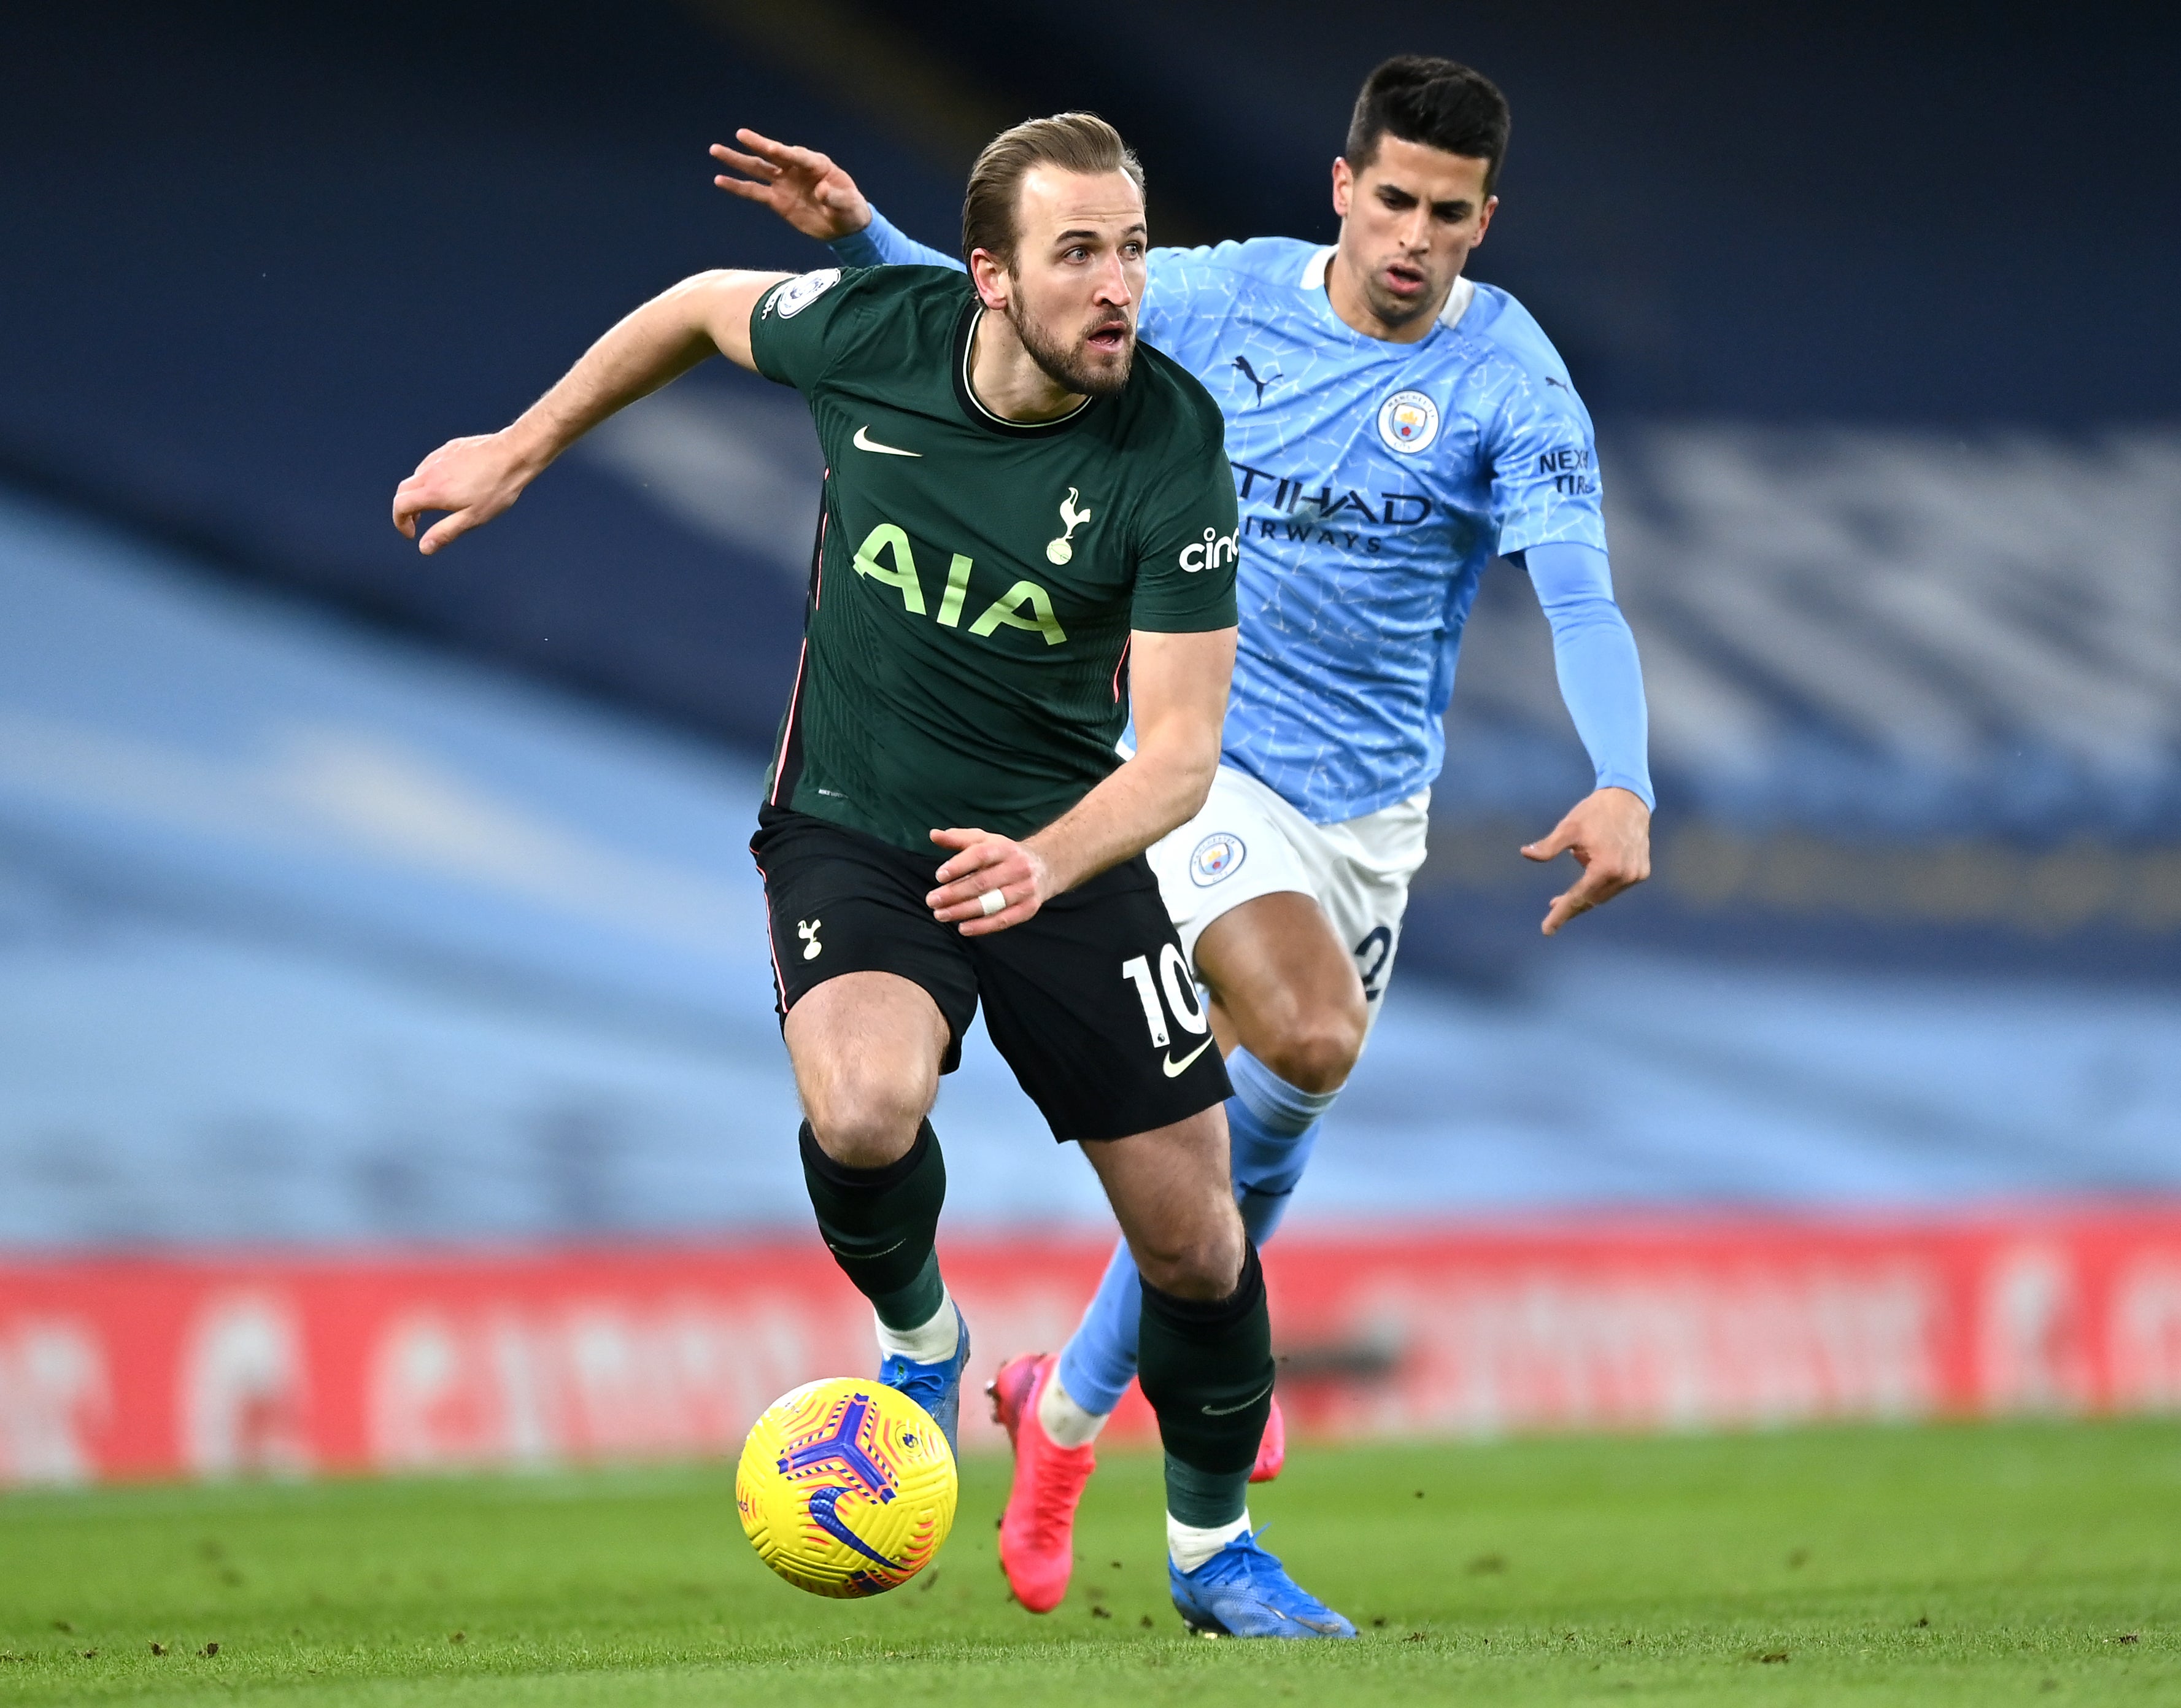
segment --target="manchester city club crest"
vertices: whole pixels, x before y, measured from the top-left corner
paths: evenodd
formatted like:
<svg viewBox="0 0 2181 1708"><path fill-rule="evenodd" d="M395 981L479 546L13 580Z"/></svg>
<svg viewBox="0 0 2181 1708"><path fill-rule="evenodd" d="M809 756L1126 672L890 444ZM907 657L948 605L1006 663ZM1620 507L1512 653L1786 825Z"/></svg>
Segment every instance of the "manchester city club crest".
<svg viewBox="0 0 2181 1708"><path fill-rule="evenodd" d="M1210 887L1240 869L1247 852L1242 839L1230 832L1216 832L1204 837L1195 848L1190 858L1190 870L1192 881L1200 887Z"/></svg>
<svg viewBox="0 0 2181 1708"><path fill-rule="evenodd" d="M1377 417L1378 428L1383 443L1394 452L1407 455L1422 451L1435 441L1440 425L1439 410L1431 398L1421 390L1404 390L1389 395L1382 405Z"/></svg>

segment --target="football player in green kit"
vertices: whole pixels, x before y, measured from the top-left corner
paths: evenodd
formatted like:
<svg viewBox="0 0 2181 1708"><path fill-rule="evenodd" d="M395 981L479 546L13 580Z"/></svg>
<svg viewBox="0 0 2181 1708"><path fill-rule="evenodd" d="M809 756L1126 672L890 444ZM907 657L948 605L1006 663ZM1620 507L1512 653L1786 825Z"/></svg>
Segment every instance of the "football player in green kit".
<svg viewBox="0 0 2181 1708"><path fill-rule="evenodd" d="M967 274L936 268L698 275L633 312L508 428L443 445L397 490L393 515L430 553L497 514L583 432L715 353L804 393L829 465L800 658L751 847L765 881L781 1021L804 1109L801 1160L820 1230L841 1267L875 1306L884 1380L913 1395L953 1434L970 1340L933 1251L945 1169L927 1115L980 999L991 1036L1059 1141L1079 1142L1100 1176L1144 1279L1140 1375L1166 1446L1170 1578L1176 1605L1194 1629L1249 1636L1353 1636L1350 1622L1301 1590L1245 1529L1245 1489L1268 1410L1273 1375L1262 1274L1231 1196L1223 1105L1231 1086L1143 850L1200 808L1216 767L1235 643L1236 498L1218 409L1194 378L1135 338L1148 243L1140 169L1110 125L1068 113L1003 132L978 159L964 204ZM1133 710L1134 756L1115 750Z"/></svg>

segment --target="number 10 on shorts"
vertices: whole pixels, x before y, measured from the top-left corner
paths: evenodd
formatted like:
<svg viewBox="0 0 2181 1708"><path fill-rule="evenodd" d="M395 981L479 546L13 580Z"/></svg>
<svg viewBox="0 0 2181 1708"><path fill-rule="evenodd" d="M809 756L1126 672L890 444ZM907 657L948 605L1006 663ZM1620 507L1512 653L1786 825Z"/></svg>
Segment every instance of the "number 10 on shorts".
<svg viewBox="0 0 2181 1708"><path fill-rule="evenodd" d="M1155 981L1147 956L1138 955L1122 963L1121 976L1135 985L1153 1048L1166 1049L1171 1042L1166 1015L1169 1009L1179 1026L1190 1034L1201 1036L1208 1030L1208 1017L1199 1002L1195 981L1178 947L1169 942L1161 950L1158 977ZM1159 995L1162 985L1166 1000L1162 1007Z"/></svg>

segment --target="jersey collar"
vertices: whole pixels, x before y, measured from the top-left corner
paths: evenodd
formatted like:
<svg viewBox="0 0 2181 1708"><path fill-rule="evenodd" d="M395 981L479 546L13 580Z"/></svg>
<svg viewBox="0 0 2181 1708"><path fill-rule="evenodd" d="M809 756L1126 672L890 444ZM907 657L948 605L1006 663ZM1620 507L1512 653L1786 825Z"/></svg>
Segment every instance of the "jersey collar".
<svg viewBox="0 0 2181 1708"><path fill-rule="evenodd" d="M1099 400L1089 396L1074 411L1046 423L1020 423L1009 421L990 410L975 395L970 383L970 362L975 328L984 311L982 304L973 296L963 311L955 332L952 365L953 384L958 403L971 423L1008 436L1024 438L1044 437L1063 431L1079 422Z"/></svg>
<svg viewBox="0 0 2181 1708"><path fill-rule="evenodd" d="M1474 300L1476 286L1466 274L1458 276L1436 321L1440 327L1453 328L1458 324ZM1325 297L1327 270L1337 251L1333 246L1314 250L1306 261L1299 283L1301 290ZM1326 312L1332 313L1328 300Z"/></svg>

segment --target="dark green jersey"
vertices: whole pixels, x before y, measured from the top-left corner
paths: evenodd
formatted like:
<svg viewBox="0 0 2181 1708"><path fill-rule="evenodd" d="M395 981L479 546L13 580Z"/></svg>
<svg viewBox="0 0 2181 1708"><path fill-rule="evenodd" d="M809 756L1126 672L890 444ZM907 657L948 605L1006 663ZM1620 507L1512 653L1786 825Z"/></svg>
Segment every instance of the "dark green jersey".
<svg viewBox="0 0 2181 1708"><path fill-rule="evenodd" d="M1127 388L1047 424L1013 424L990 413L969 389L968 362L980 307L964 275L933 267L814 272L777 286L760 299L750 326L757 368L807 397L828 467L801 662L768 782L769 802L850 826L907 848L936 853L930 830L962 825L1020 837L1051 823L1113 770L1128 713L1125 655L1130 631L1202 632L1234 625L1238 511L1217 406L1195 379L1160 352L1139 345Z"/></svg>

